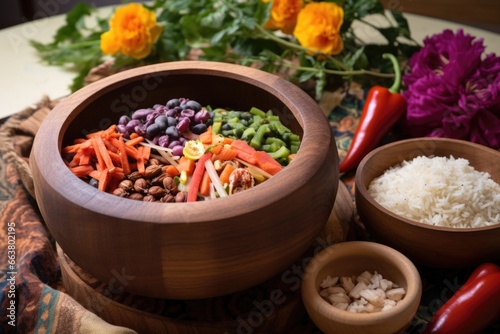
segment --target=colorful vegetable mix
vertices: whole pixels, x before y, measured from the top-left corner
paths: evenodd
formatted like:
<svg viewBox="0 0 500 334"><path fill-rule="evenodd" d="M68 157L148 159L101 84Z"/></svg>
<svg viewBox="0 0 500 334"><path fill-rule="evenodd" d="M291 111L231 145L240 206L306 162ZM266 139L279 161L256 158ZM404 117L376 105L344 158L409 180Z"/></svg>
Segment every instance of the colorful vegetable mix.
<svg viewBox="0 0 500 334"><path fill-rule="evenodd" d="M102 190L118 196L151 202L187 202L224 197L252 187L265 181L283 169L295 154L300 144L300 138L284 125L272 111L265 112L254 107L249 111L203 108L198 102L184 98L173 98L164 105L159 104L151 108L137 110L130 115L122 115L117 123L105 130L89 134L84 138L75 139L72 144L63 148L62 153L67 165L75 175ZM240 137L246 132L245 140Z"/></svg>
<svg viewBox="0 0 500 334"><path fill-rule="evenodd" d="M349 149L346 155L340 164L339 171L342 173L355 169L364 157L367 154L376 147L391 128L398 120L402 116L406 109L406 101L399 92L401 81L401 72L396 57L391 54L384 54L383 57L390 59L393 64L395 75L395 79L394 83L389 89L381 86L373 86L368 93L363 109L359 124L353 138Z"/></svg>
<svg viewBox="0 0 500 334"><path fill-rule="evenodd" d="M436 312L424 331L423 334L445 334L478 333L486 328L500 319L500 267L491 263L485 263L477 268L461 288Z"/></svg>

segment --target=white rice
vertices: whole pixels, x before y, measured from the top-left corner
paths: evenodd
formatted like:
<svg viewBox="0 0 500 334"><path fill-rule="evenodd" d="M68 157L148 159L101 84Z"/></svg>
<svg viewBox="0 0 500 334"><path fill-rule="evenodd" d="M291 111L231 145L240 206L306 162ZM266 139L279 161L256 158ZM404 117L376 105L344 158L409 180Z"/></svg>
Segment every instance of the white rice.
<svg viewBox="0 0 500 334"><path fill-rule="evenodd" d="M461 228L482 227L500 223L500 185L492 179L489 173L477 171L470 165L468 159L449 157L431 157L419 156L410 161L406 161L385 171L382 175L374 179L368 187L369 194L380 204L392 212L409 219L437 226Z"/></svg>

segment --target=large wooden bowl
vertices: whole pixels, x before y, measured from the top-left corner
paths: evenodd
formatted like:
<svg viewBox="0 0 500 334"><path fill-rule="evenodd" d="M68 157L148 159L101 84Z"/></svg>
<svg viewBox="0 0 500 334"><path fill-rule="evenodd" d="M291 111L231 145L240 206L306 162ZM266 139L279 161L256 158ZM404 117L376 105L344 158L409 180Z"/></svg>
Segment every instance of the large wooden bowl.
<svg viewBox="0 0 500 334"><path fill-rule="evenodd" d="M197 299L222 295L242 290L262 282L283 270L308 249L327 221L333 206L338 186L338 160L335 141L323 112L314 100L294 85L279 77L247 67L211 62L186 61L154 65L123 72L101 80L78 91L65 99L48 115L36 136L30 160L33 173L36 199L46 224L62 249L80 267L114 288L145 296L176 299ZM142 107L150 107L157 103L164 103L174 97L187 97L212 106L229 106L243 111L255 106L265 110L272 109L293 132L300 134L302 142L299 152L292 163L268 181L249 190L224 198L211 201L188 203L146 203L118 197L98 190L75 177L65 165L61 157L61 147L91 131L106 128L123 114Z"/></svg>
<svg viewBox="0 0 500 334"><path fill-rule="evenodd" d="M316 254L306 267L301 288L302 298L307 311L314 323L325 333L359 334L404 333L417 311L422 296L422 285L418 270L410 260L401 253L387 246L375 242L359 241L350 241L333 245ZM372 273L376 272L404 289L406 293L402 300L391 309L372 313L354 313L335 307L320 296L320 285L326 277L358 276L365 271Z"/></svg>
<svg viewBox="0 0 500 334"><path fill-rule="evenodd" d="M367 229L377 240L397 249L416 262L427 266L447 268L457 268L477 265L485 261L495 261L500 259L500 225L477 228L459 228L434 226L404 218L386 209L376 202L369 194L367 190L371 181L382 174L389 168L398 164L405 160L410 160L418 156L438 156L464 158L477 170L489 173L495 182L500 183L500 152L484 146L461 140L438 138L417 138L400 141L385 145L373 151L365 157L358 167L355 178L356 191L355 196L356 205L360 218Z"/></svg>

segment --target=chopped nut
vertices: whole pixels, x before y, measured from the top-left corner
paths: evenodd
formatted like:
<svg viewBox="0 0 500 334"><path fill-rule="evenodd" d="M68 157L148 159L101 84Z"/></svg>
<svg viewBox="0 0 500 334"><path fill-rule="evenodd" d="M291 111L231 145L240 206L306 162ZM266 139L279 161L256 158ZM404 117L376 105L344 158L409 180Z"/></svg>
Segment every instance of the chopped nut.
<svg viewBox="0 0 500 334"><path fill-rule="evenodd" d="M124 189L120 187L116 188L113 192L113 196L114 195L121 197L127 197L128 195L127 191Z"/></svg>
<svg viewBox="0 0 500 334"><path fill-rule="evenodd" d="M178 190L177 185L172 177L168 176L163 179L163 186L165 190L170 193L177 193Z"/></svg>
<svg viewBox="0 0 500 334"><path fill-rule="evenodd" d="M374 291L376 290L366 289L359 292L360 296L367 300L370 304L372 304L376 306L383 306L384 300L384 298L379 295L379 294Z"/></svg>
<svg viewBox="0 0 500 334"><path fill-rule="evenodd" d="M402 299L406 292L405 293L405 289L401 288L397 288L389 290L386 293L387 298L391 299L392 300L398 301Z"/></svg>
<svg viewBox="0 0 500 334"><path fill-rule="evenodd" d="M183 192L178 192L175 196L175 202L179 203L184 202L185 202L186 198L185 193Z"/></svg>
<svg viewBox="0 0 500 334"><path fill-rule="evenodd" d="M137 171L135 171L127 175L127 178L133 182L134 182L138 179L142 178L143 176Z"/></svg>
<svg viewBox="0 0 500 334"><path fill-rule="evenodd" d="M338 283L339 277L332 278L331 276L327 276L322 282L320 285L321 288L326 288L332 286L333 286Z"/></svg>
<svg viewBox="0 0 500 334"><path fill-rule="evenodd" d="M165 195L166 194L166 190L163 187L159 186L153 186L149 188L147 192L148 192L148 194L155 197L155 198L159 198Z"/></svg>
<svg viewBox="0 0 500 334"><path fill-rule="evenodd" d="M341 277L340 279L342 287L348 292L350 292L354 287L355 286L351 277Z"/></svg>
<svg viewBox="0 0 500 334"><path fill-rule="evenodd" d="M148 179L154 178L155 177L161 174L162 171L161 166L157 165L150 165L146 167L144 177Z"/></svg>
<svg viewBox="0 0 500 334"><path fill-rule="evenodd" d="M176 202L175 198L176 197L170 194L167 194L163 196L160 200L161 202L170 203Z"/></svg>
<svg viewBox="0 0 500 334"><path fill-rule="evenodd" d="M146 193L148 188L148 184L146 180L143 178L139 178L134 182L134 186L133 187L135 191L135 192L139 193L144 194Z"/></svg>
<svg viewBox="0 0 500 334"><path fill-rule="evenodd" d="M350 291L349 295L354 298L359 299L360 297L360 291L367 289L367 285L363 282L361 281Z"/></svg>
<svg viewBox="0 0 500 334"><path fill-rule="evenodd" d="M130 180L125 179L120 182L119 187L120 188L127 192L132 190L133 188L133 182Z"/></svg>
<svg viewBox="0 0 500 334"><path fill-rule="evenodd" d="M147 196L144 196L142 200L145 202L154 202L156 200L154 196L150 195L145 195Z"/></svg>
<svg viewBox="0 0 500 334"><path fill-rule="evenodd" d="M351 300L347 294L340 292L338 293L331 294L327 297L333 305L340 303L350 303L351 301Z"/></svg>
<svg viewBox="0 0 500 334"><path fill-rule="evenodd" d="M128 198L136 200L140 200L142 201L144 196L142 194L138 193L133 193L131 194L130 194Z"/></svg>
<svg viewBox="0 0 500 334"><path fill-rule="evenodd" d="M334 277L328 276L321 282L319 295L335 307L351 312L358 313L369 313L387 310L397 305L398 301L402 299L405 293L404 288L399 288L392 281L385 279L381 275L376 272L372 275L368 270L357 276Z"/></svg>

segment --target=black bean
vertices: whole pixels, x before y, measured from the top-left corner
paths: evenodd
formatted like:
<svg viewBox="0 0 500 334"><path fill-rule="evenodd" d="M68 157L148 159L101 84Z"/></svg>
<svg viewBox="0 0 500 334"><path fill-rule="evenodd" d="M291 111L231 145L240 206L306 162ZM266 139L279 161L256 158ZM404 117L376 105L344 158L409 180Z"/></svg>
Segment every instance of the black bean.
<svg viewBox="0 0 500 334"><path fill-rule="evenodd" d="M170 109L174 108L175 107L180 105L180 100L176 98L170 100L166 103L166 107Z"/></svg>
<svg viewBox="0 0 500 334"><path fill-rule="evenodd" d="M167 116L163 115L159 115L154 121L155 123L160 129L162 131L166 130L168 123L168 121Z"/></svg>
<svg viewBox="0 0 500 334"><path fill-rule="evenodd" d="M177 118L173 117L169 117L168 115L167 120L168 127L169 126L175 126L177 123Z"/></svg>
<svg viewBox="0 0 500 334"><path fill-rule="evenodd" d="M159 125L155 123L152 124L148 126L146 131L148 136L149 137L151 138L157 135L161 130Z"/></svg>
<svg viewBox="0 0 500 334"><path fill-rule="evenodd" d="M205 132L207 129L207 125L200 123L201 124L197 124L191 128L191 131L196 134L200 134Z"/></svg>
<svg viewBox="0 0 500 334"><path fill-rule="evenodd" d="M186 102L186 106L196 112L200 110L201 110L202 107L201 104L194 100L189 100L191 101Z"/></svg>
<svg viewBox="0 0 500 334"><path fill-rule="evenodd" d="M178 138L179 136L179 130L175 127L177 126L170 126L165 130L165 134L172 138Z"/></svg>

